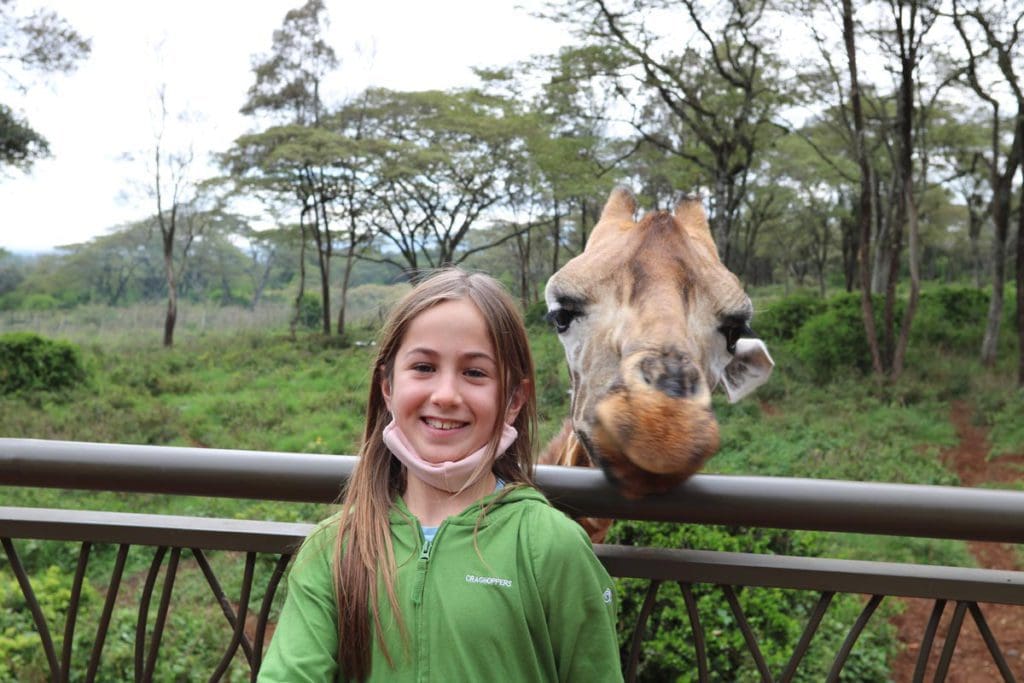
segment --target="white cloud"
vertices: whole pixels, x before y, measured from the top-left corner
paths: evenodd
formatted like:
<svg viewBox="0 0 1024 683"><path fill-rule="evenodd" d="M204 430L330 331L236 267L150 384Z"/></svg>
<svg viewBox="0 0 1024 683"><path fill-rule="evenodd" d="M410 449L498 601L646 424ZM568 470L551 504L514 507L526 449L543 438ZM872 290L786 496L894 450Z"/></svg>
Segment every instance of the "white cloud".
<svg viewBox="0 0 1024 683"><path fill-rule="evenodd" d="M40 5L54 10L92 41L92 55L74 73L36 84L23 96L0 85L0 99L21 113L50 141L53 158L37 162L31 174L0 177L0 247L19 251L38 250L86 240L124 222L143 218L153 210L138 186L146 180L143 163L123 161L123 154L143 154L152 147L158 85L165 83L170 111L190 111L198 115L198 124L191 127L197 158L227 148L233 139L247 130L250 122L237 112L252 81L251 56L270 50L272 34L288 10L301 5L301 0L182 0L172 3L149 0L53 0L46 2L20 1L17 6L22 13ZM453 87L473 83L472 66L505 65L535 53L552 52L567 39L564 28L533 18L511 0L499 2L472 0L378 0L371 2L327 0L332 45L343 61L338 86L351 94L371 84L406 90Z"/></svg>

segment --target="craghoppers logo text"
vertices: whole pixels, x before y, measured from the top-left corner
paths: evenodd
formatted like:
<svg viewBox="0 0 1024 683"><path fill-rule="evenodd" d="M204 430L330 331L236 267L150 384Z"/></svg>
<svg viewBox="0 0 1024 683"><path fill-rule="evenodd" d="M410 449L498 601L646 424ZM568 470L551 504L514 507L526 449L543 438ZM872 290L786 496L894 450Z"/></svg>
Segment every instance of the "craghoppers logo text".
<svg viewBox="0 0 1024 683"><path fill-rule="evenodd" d="M497 586L505 588L512 588L512 581L509 579L494 577L486 577L467 574L465 578L467 583Z"/></svg>

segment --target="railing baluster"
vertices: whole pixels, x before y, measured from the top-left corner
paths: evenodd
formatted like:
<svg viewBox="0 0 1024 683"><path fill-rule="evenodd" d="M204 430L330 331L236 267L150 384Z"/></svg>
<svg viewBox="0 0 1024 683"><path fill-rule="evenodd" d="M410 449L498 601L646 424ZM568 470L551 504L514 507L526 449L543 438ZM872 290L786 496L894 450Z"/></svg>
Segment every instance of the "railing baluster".
<svg viewBox="0 0 1024 683"><path fill-rule="evenodd" d="M234 632L236 625L236 616L233 609L202 550L197 548L191 548L192 552L203 573L229 624ZM252 644L244 636L241 643L248 662L252 667L253 655Z"/></svg>
<svg viewBox="0 0 1024 683"><path fill-rule="evenodd" d="M943 612L947 601L942 599L936 600L923 637L912 681L915 683L922 683L926 672L927 664L934 641L935 635Z"/></svg>
<svg viewBox="0 0 1024 683"><path fill-rule="evenodd" d="M88 561L91 545L88 541L82 543L71 592L68 610L66 616L63 647L62 648L61 673L60 680L65 683L70 679L70 672L74 633L81 596L81 590Z"/></svg>
<svg viewBox="0 0 1024 683"><path fill-rule="evenodd" d="M172 547L162 589L160 602L155 620L154 627L146 664L146 681L152 681L159 652L159 648L166 620L168 614L170 601L181 551L181 547Z"/></svg>
<svg viewBox="0 0 1024 683"><path fill-rule="evenodd" d="M732 612L737 621L739 627L764 683L773 683L773 679L758 645L757 640L747 620L734 590L731 585L723 585L722 589Z"/></svg>
<svg viewBox="0 0 1024 683"><path fill-rule="evenodd" d="M165 554L168 548L164 546L159 546L156 551L147 576L140 601L139 614L136 631L135 654L135 683L143 683L145 672L145 667L144 663L146 627L148 620L149 605L157 576Z"/></svg>
<svg viewBox="0 0 1024 683"><path fill-rule="evenodd" d="M60 669L51 635L44 615L32 589L30 580L22 564L11 539L5 537L0 539L24 597L32 614L38 632L49 664L51 675L51 680L59 679Z"/></svg>
<svg viewBox="0 0 1024 683"><path fill-rule="evenodd" d="M789 683L795 674L800 662L805 654L835 594L833 591L825 591L820 595L819 599L786 667L779 679L779 683Z"/></svg>
<svg viewBox="0 0 1024 683"><path fill-rule="evenodd" d="M958 601L948 628L945 643L936 670L934 679L937 683L945 680L948 673L948 669L953 655L967 607L966 603L962 601Z"/></svg>
<svg viewBox="0 0 1024 683"><path fill-rule="evenodd" d="M707 655L705 635L700 618L696 600L693 594L691 584L683 582L677 582L683 595L688 614L694 639L695 654L698 666L698 680L702 683L706 683L709 679L709 669Z"/></svg>
<svg viewBox="0 0 1024 683"><path fill-rule="evenodd" d="M1015 683L1015 678L1003 656L998 644L993 635L977 603L971 602L969 606L970 611L981 634L990 652L1006 683Z"/></svg>
<svg viewBox="0 0 1024 683"><path fill-rule="evenodd" d="M286 568L291 559L291 554L282 554L275 565L274 569L267 586L257 621L253 647L253 659L251 665L251 683L255 683L262 662L263 644L269 615L277 588L285 573Z"/></svg>
<svg viewBox="0 0 1024 683"><path fill-rule="evenodd" d="M86 683L93 683L99 666L99 661L108 631L109 625L119 588L130 545L122 543L119 548L107 593L102 614L97 628L97 632L86 675Z"/></svg>
<svg viewBox="0 0 1024 683"><path fill-rule="evenodd" d="M874 595L862 611L839 651L827 679L828 683L833 683L838 680L843 667L848 656L863 629L878 606L881 602L884 596L880 595Z"/></svg>
<svg viewBox="0 0 1024 683"><path fill-rule="evenodd" d="M248 607L250 592L252 586L256 556L254 552L247 553L242 586L239 601L239 611L237 615L235 627L231 641L220 662L209 679L211 683L218 681L227 669L241 641L244 637L244 628ZM250 656L249 660L250 668L252 664Z"/></svg>
<svg viewBox="0 0 1024 683"><path fill-rule="evenodd" d="M630 656L627 668L626 681L633 683L636 679L636 675L642 641L642 633L653 607L661 581L651 579L633 633L630 651Z"/></svg>

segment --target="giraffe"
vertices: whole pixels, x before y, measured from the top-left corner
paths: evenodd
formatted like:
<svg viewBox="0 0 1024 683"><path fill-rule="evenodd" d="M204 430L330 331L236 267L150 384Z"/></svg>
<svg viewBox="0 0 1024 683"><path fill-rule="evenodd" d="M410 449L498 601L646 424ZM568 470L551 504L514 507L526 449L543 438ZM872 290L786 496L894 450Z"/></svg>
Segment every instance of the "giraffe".
<svg viewBox="0 0 1024 683"><path fill-rule="evenodd" d="M740 400L769 378L774 364L763 342L754 336L749 324L754 310L737 277L721 263L700 199L684 197L672 211L649 212L636 222L637 201L628 187L613 189L582 253L569 261L549 279L545 292L549 318L564 348L571 380L571 410L560 434L547 446L537 462L548 464L600 467L626 498L667 492L699 469L719 448L718 425L711 408L711 390L721 383L730 401ZM611 523L606 520L580 519L594 540L601 540Z"/></svg>

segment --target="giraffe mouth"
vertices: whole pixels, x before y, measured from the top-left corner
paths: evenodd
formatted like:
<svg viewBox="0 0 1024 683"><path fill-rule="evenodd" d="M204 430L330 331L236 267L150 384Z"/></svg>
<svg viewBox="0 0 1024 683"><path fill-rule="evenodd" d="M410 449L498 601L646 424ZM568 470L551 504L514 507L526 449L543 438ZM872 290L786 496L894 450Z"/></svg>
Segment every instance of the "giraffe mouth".
<svg viewBox="0 0 1024 683"><path fill-rule="evenodd" d="M625 364L630 370L614 383L576 428L578 438L593 462L599 465L626 496L635 497L667 491L696 472L719 448L718 425L710 406L710 393L698 370L683 357L670 355L666 358L646 356Z"/></svg>

